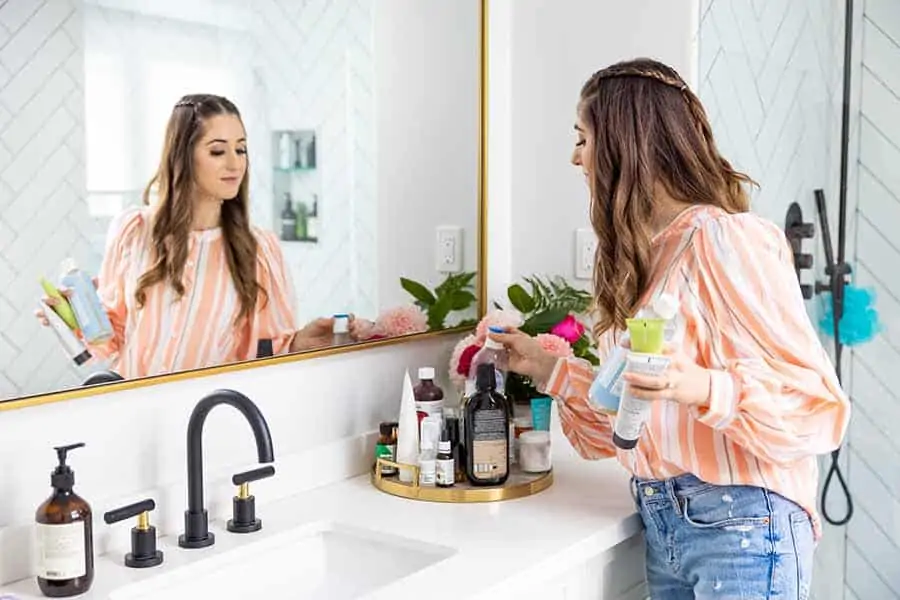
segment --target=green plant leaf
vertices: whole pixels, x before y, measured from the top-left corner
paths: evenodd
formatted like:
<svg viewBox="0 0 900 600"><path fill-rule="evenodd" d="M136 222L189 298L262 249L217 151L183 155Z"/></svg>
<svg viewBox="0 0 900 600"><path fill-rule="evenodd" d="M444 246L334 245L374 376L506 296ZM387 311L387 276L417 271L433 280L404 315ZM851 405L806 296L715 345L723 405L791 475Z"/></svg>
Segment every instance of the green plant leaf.
<svg viewBox="0 0 900 600"><path fill-rule="evenodd" d="M588 351L578 356L584 359L591 363L594 366L599 366L600 363L599 358L590 351Z"/></svg>
<svg viewBox="0 0 900 600"><path fill-rule="evenodd" d="M430 308L427 312L429 329L432 330L439 330L445 328L444 322L451 311L451 307L450 298L446 296L441 296Z"/></svg>
<svg viewBox="0 0 900 600"><path fill-rule="evenodd" d="M535 301L520 284L513 284L508 289L508 296L510 301L514 308L523 313L529 313L535 309Z"/></svg>
<svg viewBox="0 0 900 600"><path fill-rule="evenodd" d="M456 311L466 310L477 300L475 295L471 291L465 290L457 290L448 296L450 304L451 310Z"/></svg>
<svg viewBox="0 0 900 600"><path fill-rule="evenodd" d="M427 289L424 285L413 280L405 278L401 278L401 284L402 288L415 298L424 307L430 307L436 303L436 299L433 293Z"/></svg>
<svg viewBox="0 0 900 600"><path fill-rule="evenodd" d="M548 332L552 327L560 322L567 316L568 312L560 309L549 309L542 312L537 313L528 318L520 329L525 333L531 335L535 335Z"/></svg>
<svg viewBox="0 0 900 600"><path fill-rule="evenodd" d="M460 321L457 325L459 327L473 327L477 326L478 321L475 319L465 319Z"/></svg>

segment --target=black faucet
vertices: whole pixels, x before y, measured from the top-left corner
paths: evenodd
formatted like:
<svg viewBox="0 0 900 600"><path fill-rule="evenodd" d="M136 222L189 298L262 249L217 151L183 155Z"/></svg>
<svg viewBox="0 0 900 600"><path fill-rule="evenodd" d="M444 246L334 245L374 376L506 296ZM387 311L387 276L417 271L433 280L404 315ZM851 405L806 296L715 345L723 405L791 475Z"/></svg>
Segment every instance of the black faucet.
<svg viewBox="0 0 900 600"><path fill-rule="evenodd" d="M195 406L190 418L187 431L188 496L188 508L185 512L185 532L179 536L179 546L190 549L211 546L215 541L214 534L208 531L208 515L204 505L203 486L202 436L204 422L209 412L218 404L228 404L240 411L248 421L254 434L257 447L258 459L260 463L273 463L274 459L271 436L266 421L257 406L246 396L233 390L217 390L206 396Z"/></svg>

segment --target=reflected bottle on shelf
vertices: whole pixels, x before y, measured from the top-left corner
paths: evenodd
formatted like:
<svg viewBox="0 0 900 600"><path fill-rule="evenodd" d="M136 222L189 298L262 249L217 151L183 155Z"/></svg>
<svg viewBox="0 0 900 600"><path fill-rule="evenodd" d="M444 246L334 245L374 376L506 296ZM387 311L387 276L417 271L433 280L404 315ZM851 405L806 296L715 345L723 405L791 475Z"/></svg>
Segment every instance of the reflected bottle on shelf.
<svg viewBox="0 0 900 600"><path fill-rule="evenodd" d="M295 239L299 241L303 241L308 239L308 210L304 202L296 202L296 218Z"/></svg>
<svg viewBox="0 0 900 600"><path fill-rule="evenodd" d="M297 238L297 227L298 223L297 214L292 207L291 197L289 193L284 193L284 199L285 203L280 216L281 222L281 239L285 241L295 241Z"/></svg>
<svg viewBox="0 0 900 600"><path fill-rule="evenodd" d="M310 241L317 241L319 234L318 196L313 193L312 200L312 205L311 210L308 211L307 216L307 236Z"/></svg>

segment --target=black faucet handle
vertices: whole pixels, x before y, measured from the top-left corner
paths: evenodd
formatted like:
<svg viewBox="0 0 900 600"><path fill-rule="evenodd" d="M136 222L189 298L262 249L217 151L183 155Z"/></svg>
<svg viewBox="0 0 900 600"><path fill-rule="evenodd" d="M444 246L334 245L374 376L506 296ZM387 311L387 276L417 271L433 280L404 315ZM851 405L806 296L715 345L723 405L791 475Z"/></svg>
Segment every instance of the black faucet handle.
<svg viewBox="0 0 900 600"><path fill-rule="evenodd" d="M115 509L109 511L104 514L104 520L107 524L111 524L133 517L141 517L154 510L156 506L153 499L146 499L141 501Z"/></svg>
<svg viewBox="0 0 900 600"><path fill-rule="evenodd" d="M149 513L154 510L156 506L153 499L147 499L115 509L104 513L104 521L109 525L133 517L138 517L137 525L131 529L131 552L125 555L124 562L126 566L134 568L143 568L157 566L163 562L163 552L156 550L156 528L151 525L149 519Z"/></svg>
<svg viewBox="0 0 900 600"><path fill-rule="evenodd" d="M236 474L232 478L232 483L239 487L238 493L233 499L233 518L227 522L227 530L236 533L250 533L260 530L262 526L261 520L255 517L255 497L249 493L249 483L273 476L276 472L273 465L267 465L252 470Z"/></svg>
<svg viewBox="0 0 900 600"><path fill-rule="evenodd" d="M263 479L274 476L275 472L274 466L270 465L261 467L233 475L232 482L235 486L240 486Z"/></svg>

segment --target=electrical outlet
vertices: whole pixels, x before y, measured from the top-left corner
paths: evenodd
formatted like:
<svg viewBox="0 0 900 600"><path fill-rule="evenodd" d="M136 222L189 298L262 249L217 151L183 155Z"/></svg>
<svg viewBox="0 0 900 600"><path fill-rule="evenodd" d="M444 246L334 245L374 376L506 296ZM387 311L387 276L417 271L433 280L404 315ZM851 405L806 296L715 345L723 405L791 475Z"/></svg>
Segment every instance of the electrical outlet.
<svg viewBox="0 0 900 600"><path fill-rule="evenodd" d="M462 228L457 226L440 226L437 228L436 243L436 267L438 272L443 273L456 273L461 272L463 267L462 246Z"/></svg>
<svg viewBox="0 0 900 600"><path fill-rule="evenodd" d="M580 228L575 231L575 258L574 273L576 279L590 280L593 275L595 255L597 244L596 235L592 229Z"/></svg>

